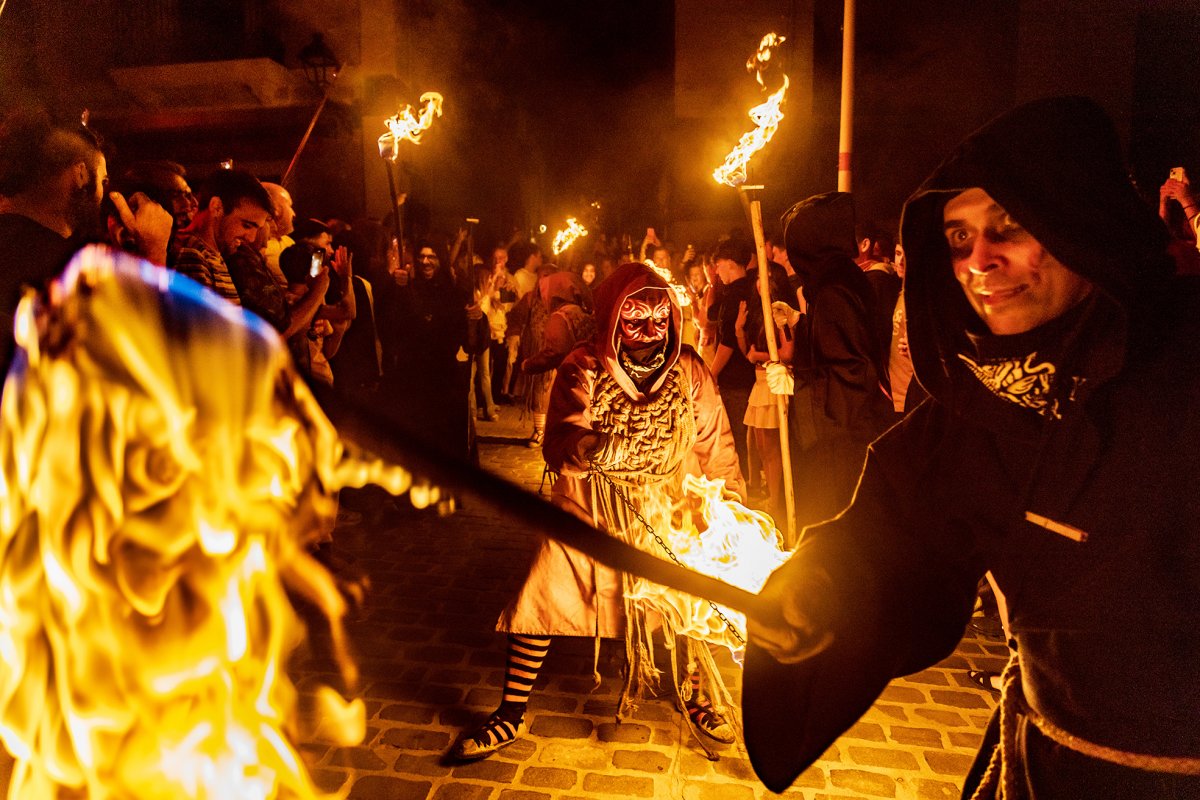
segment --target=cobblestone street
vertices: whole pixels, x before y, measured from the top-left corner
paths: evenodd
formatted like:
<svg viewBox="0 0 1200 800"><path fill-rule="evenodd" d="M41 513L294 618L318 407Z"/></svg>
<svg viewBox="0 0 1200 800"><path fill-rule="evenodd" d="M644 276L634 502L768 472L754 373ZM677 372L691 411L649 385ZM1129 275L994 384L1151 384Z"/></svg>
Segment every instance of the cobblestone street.
<svg viewBox="0 0 1200 800"><path fill-rule="evenodd" d="M605 643L599 661L604 683L592 692L592 641L557 639L531 698L527 736L484 761L464 765L444 762L443 756L463 726L482 720L499 703L506 640L493 629L495 619L523 578L536 539L532 533L469 502L451 518L417 513L377 526L365 524L339 532L336 549L369 575L373 585L365 613L350 626L362 667L369 714L367 741L353 750L306 746L320 782L329 790L350 786L351 798L462 800L557 800L624 797L748 800L773 796L756 781L740 745L720 747L720 760L711 763L692 739L669 697L644 703L630 722L614 723L622 654L617 643ZM829 750L785 796L810 798L956 798L994 701L968 681L966 669L1001 669L1007 653L1002 641L970 630L954 655L929 670L893 682L870 712ZM503 407L500 422L480 424L483 466L535 492L542 476L541 451L524 447L530 425L518 421L516 408ZM320 663L300 664L300 687L318 675ZM737 670L727 661L729 685L738 686Z"/></svg>

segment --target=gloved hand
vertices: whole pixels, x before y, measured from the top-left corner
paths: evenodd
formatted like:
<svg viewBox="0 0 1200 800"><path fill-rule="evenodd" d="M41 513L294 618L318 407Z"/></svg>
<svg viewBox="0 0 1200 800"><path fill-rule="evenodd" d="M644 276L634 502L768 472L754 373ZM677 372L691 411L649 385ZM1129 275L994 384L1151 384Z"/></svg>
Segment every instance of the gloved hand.
<svg viewBox="0 0 1200 800"><path fill-rule="evenodd" d="M772 613L747 617L748 637L781 664L794 664L816 655L832 643L833 635L823 620L828 619L828 609L822 608L821 600L822 596L835 596L829 585L828 575L822 574L810 575L800 574L803 568L794 558L781 566L771 575L759 595Z"/></svg>
<svg viewBox="0 0 1200 800"><path fill-rule="evenodd" d="M795 325L799 320L800 316L800 312L787 303L782 301L776 301L771 304L772 316L775 325L781 327L790 327Z"/></svg>
<svg viewBox="0 0 1200 800"><path fill-rule="evenodd" d="M605 445L609 444L610 436L605 434L589 431L581 435L576 440L570 454L564 461L562 473L572 475L583 475L589 471L593 459L603 462Z"/></svg>
<svg viewBox="0 0 1200 800"><path fill-rule="evenodd" d="M767 362L765 366L767 383L773 395L794 395L794 379L790 369L781 362Z"/></svg>

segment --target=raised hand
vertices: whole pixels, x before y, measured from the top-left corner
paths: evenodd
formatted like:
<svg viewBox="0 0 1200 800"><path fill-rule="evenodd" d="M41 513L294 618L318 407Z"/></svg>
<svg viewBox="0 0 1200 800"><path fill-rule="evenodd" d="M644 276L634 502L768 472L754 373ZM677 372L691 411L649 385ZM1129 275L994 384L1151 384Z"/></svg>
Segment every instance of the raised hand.
<svg viewBox="0 0 1200 800"><path fill-rule="evenodd" d="M131 239L138 254L158 265L166 266L167 248L173 223L173 215L142 192L136 192L127 200L120 192L109 192L109 197L117 211L122 226L125 232Z"/></svg>

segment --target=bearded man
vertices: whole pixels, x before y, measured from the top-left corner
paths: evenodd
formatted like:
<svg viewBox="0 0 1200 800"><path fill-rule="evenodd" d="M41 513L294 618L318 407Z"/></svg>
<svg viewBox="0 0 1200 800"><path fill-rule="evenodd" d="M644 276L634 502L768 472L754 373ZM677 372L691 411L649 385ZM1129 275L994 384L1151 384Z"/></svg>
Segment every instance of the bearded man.
<svg viewBox="0 0 1200 800"><path fill-rule="evenodd" d="M89 231L97 227L103 187L106 180L106 161L94 139L89 138L86 129L74 130L55 126L44 113L16 112L0 123L0 264L0 335L3 341L3 362L0 368L6 368L12 343L13 316L23 285L41 285L59 272Z"/></svg>
<svg viewBox="0 0 1200 800"><path fill-rule="evenodd" d="M256 247L261 233L267 225L274 207L267 191L253 175L245 171L218 169L201 184L199 195L199 210L194 216L191 226L180 236L170 267L206 286L236 305L242 304L227 262L244 246Z"/></svg>
<svg viewBox="0 0 1200 800"><path fill-rule="evenodd" d="M158 264L165 263L171 218L142 192L127 198L116 192L107 192L107 165L100 138L88 127L58 125L44 111L19 109L0 121L0 266L0 370L7 367L12 344L13 315L23 286L39 288L60 272L71 255L83 244L101 237L101 203L107 194L120 228L120 238L127 249Z"/></svg>
<svg viewBox="0 0 1200 800"><path fill-rule="evenodd" d="M643 510L654 496L677 496L685 473L725 480L725 488L742 499L743 486L728 420L713 380L698 354L681 340L682 314L667 283L644 263L625 263L594 290L596 335L570 352L559 367L550 395L544 449L547 464L561 475L553 488L553 503L648 551L649 535L621 497ZM522 590L501 616L497 629L509 632L509 658L501 706L483 725L465 735L454 748L455 757L478 759L514 742L523 731L528 696L554 636L625 638L629 677L620 705L652 678L653 663L646 644L653 619L627 596L631 579L555 541L544 538ZM732 741L732 728L699 690L687 702L687 713L697 728L718 741ZM700 677L693 671L691 682L696 687Z"/></svg>

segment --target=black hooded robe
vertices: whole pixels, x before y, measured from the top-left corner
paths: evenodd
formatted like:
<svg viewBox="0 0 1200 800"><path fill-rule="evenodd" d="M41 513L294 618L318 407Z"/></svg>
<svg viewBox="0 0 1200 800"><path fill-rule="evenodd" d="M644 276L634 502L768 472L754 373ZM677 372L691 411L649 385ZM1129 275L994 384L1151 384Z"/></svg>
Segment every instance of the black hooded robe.
<svg viewBox="0 0 1200 800"><path fill-rule="evenodd" d="M768 787L781 792L869 707L891 678L929 667L952 652L969 619L977 580L990 568L1008 599L1027 707L1062 730L1111 750L1188 760L1200 757L1200 495L1193 486L1200 467L1200 294L1195 283L1172 278L1164 228L1126 180L1115 132L1101 110L1083 97L1033 102L1003 116L968 139L906 204L901 234L910 263L905 286L911 348L917 375L933 397L871 446L853 505L839 518L806 531L796 554L770 581L765 592L790 594L834 640L829 648L795 666L780 665L752 642L747 655L743 702L747 745L755 770ZM942 206L967 187L981 187L1060 262L1092 281L1100 290L1068 313L1027 334L1051 351L1060 376L1054 391L1058 414L1038 414L987 391L958 355L970 353L979 323L953 277L942 227ZM1200 777L1120 766L1057 744L1026 724L1013 766L1017 798L1200 798Z"/></svg>

